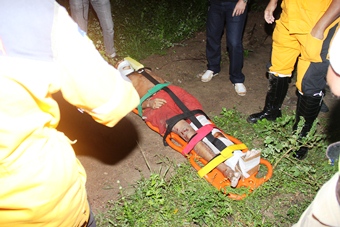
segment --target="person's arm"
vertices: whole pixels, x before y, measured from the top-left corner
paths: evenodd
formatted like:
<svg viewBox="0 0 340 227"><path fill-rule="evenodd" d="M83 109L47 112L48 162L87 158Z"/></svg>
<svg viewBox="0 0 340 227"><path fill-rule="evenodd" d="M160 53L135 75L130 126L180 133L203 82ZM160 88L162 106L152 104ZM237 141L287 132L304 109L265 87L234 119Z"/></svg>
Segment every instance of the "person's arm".
<svg viewBox="0 0 340 227"><path fill-rule="evenodd" d="M78 27L76 23L70 18L66 10L62 8L58 8L54 26L52 31L53 37L53 48L55 60L59 64L59 69L63 71L60 78L60 86L62 94L65 100L88 113L99 123L111 127L133 110L138 105L140 100L137 92L130 81L126 76L122 76L117 69L107 63L96 49L92 42Z"/></svg>
<svg viewBox="0 0 340 227"><path fill-rule="evenodd" d="M277 6L278 0L270 0L270 1L267 6L264 12L264 17L265 21L269 24L271 24L275 22L274 12Z"/></svg>
<svg viewBox="0 0 340 227"><path fill-rule="evenodd" d="M324 32L328 26L336 20L340 15L340 0L333 0L327 10L324 14L318 21L313 28L311 32L311 35L316 38L322 40L324 37Z"/></svg>

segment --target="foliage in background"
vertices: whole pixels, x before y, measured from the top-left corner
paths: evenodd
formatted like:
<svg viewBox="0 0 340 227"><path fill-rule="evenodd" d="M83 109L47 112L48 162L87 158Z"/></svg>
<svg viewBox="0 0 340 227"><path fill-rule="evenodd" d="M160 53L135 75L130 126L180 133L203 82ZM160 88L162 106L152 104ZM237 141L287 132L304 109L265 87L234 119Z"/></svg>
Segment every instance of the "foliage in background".
<svg viewBox="0 0 340 227"><path fill-rule="evenodd" d="M197 31L201 31L205 29L206 16L208 7L208 0L175 1L161 0L156 1L152 0L146 1L141 0L133 1L111 0L113 16L115 37L115 45L120 56L130 56L136 60L140 60L153 54L164 54L166 49L178 44L182 41L194 35ZM96 45L98 50L105 56L101 30L99 23L92 11L90 11L90 15L88 33L89 37L93 40ZM252 0L250 6L250 10L258 11L262 11L267 1L259 0Z"/></svg>
<svg viewBox="0 0 340 227"><path fill-rule="evenodd" d="M183 40L188 38L204 27L206 18L207 0L177 1L169 1L165 0L151 1L133 1L111 0L114 24L115 38L115 45L120 56L130 56L138 60L142 59L152 54L164 54L166 49L175 45ZM98 23L89 27L89 35L92 40L100 40L96 31L100 27Z"/></svg>
<svg viewBox="0 0 340 227"><path fill-rule="evenodd" d="M221 115L212 119L218 127L244 142L250 148L261 149L263 157L269 160L275 168L273 178L257 189L242 201L233 201L224 195L204 180L199 178L195 170L187 163L179 165L166 158L162 159L161 165L168 170L151 173L150 178L143 178L131 186L135 192L128 194L126 188L121 188L121 194L118 200L108 202L107 211L96 215L97 225L105 227L114 226L215 226L290 226L295 223L313 198L320 186L330 178L337 170L335 166L330 166L325 158L325 150L326 146L325 129L320 126L325 124L315 124L309 136L303 140L299 140L298 133L292 134L292 126L294 119L294 114L286 111L283 117L274 122L264 120L252 125L246 122L246 117L234 109L229 110L223 109ZM168 48L204 29L208 0L179 1L153 0L145 1L138 0L134 1L111 0L115 29L115 42L119 55L132 57L139 60L153 54L162 54ZM94 42L99 51L104 55L104 51L99 23L94 16L90 14L89 36ZM300 144L311 147L308 158L301 162L291 158L291 152L297 149ZM252 0L249 10L263 11L268 1Z"/></svg>
<svg viewBox="0 0 340 227"><path fill-rule="evenodd" d="M98 226L218 226L290 226L295 223L314 197L318 189L337 171L336 167L329 165L325 157L326 141L322 128L319 124L315 124L309 136L301 142L296 134L292 134L292 127L294 120L294 113L285 112L283 117L274 122L263 120L253 125L246 122L246 117L234 109L229 110L223 109L220 116L216 116L213 120L219 128L241 140L250 148L260 149L263 156L275 166L274 174L271 179L241 201L231 200L204 180L199 178L196 171L187 163L178 165L164 158L162 164L172 171L153 173L149 179L143 178L132 186L135 192L127 195L121 187L121 197L116 201L109 201L107 212L96 215ZM312 147L307 160L299 161L291 157L291 151L298 147L298 143ZM227 188L229 192L237 192L243 189ZM261 167L260 172L267 171Z"/></svg>
<svg viewBox="0 0 340 227"><path fill-rule="evenodd" d="M183 1L170 1L166 0L152 1L144 1L140 0L130 1L122 1L116 0L115 7L113 7L113 14L116 25L115 29L117 39L119 44L118 49L124 51L128 55L140 59L155 53L162 53L162 51L191 36L204 26L206 17L207 1L203 0ZM136 45L131 46L131 43L140 44ZM128 8L129 14L125 14Z"/></svg>

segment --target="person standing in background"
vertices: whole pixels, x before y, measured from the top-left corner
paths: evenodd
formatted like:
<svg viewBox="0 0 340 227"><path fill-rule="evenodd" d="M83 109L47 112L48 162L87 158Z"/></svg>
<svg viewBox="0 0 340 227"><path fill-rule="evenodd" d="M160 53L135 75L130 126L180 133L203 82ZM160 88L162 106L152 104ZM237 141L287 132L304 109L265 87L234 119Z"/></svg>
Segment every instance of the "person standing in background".
<svg viewBox="0 0 340 227"><path fill-rule="evenodd" d="M244 28L247 14L247 0L210 0L210 5L208 9L206 28L206 56L208 63L206 72L202 75L201 80L203 82L208 82L221 71L220 63L221 65L221 42L224 31L226 28L226 39L227 49L229 56L229 78L235 88L236 93L241 96L246 95L246 88L244 85L245 77L242 71L244 59L243 52L243 45L242 41Z"/></svg>
<svg viewBox="0 0 340 227"><path fill-rule="evenodd" d="M296 119L292 130L296 132L301 116L305 121L299 136L306 137L319 113L323 102L324 90L326 86L326 75L329 63L328 56L328 50L332 39L338 28L340 20L339 16L340 10L340 0L283 0L281 5L282 11L280 17L276 22L273 37L271 60L268 70L269 86L265 100L263 111L252 114L246 119L250 123L255 123L260 119L274 120L282 116L281 107L287 93L289 82L297 62L297 81L296 83L298 100L296 110ZM278 0L270 0L264 12L264 18L267 23L271 24L275 22L273 14L277 6ZM301 146L298 150L293 152L293 157L302 160L307 156L308 148Z"/></svg>
<svg viewBox="0 0 340 227"><path fill-rule="evenodd" d="M60 112L58 104L53 98L53 94L60 91L66 101L90 115L97 122L111 128L139 104L139 97L130 80L104 60L91 41L71 18L66 10L53 0L0 0L0 21L7 21L0 24L0 146L0 227L96 227L95 221L90 209L85 186L87 177L83 167L77 158L72 147L75 142L56 129L60 119Z"/></svg>
<svg viewBox="0 0 340 227"><path fill-rule="evenodd" d="M116 58L116 50L114 46L114 25L112 17L111 7L110 0L69 0L69 4L71 13L71 16L83 31L87 33L89 11L90 3L96 13L100 23L102 30L103 37L105 49L106 54L108 58Z"/></svg>

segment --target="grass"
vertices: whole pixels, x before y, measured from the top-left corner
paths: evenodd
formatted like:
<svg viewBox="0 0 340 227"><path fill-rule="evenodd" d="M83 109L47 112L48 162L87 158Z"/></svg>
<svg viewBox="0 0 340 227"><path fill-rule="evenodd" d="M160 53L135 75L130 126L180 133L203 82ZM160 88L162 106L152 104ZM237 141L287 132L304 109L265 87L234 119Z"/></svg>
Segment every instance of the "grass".
<svg viewBox="0 0 340 227"><path fill-rule="evenodd" d="M178 45L184 40L189 38L194 35L197 31L201 31L205 29L206 16L208 7L208 0L175 1L161 0L156 1L152 0L127 1L117 0L111 0L114 25L115 39L115 46L120 56L129 56L137 60L141 60L153 54L165 54L166 49L173 46ZM90 10L89 18L88 35L94 42L100 52L105 56L104 45L102 41L102 35L99 23L94 13ZM263 11L268 1L258 0L251 0L250 10L257 11Z"/></svg>
<svg viewBox="0 0 340 227"><path fill-rule="evenodd" d="M312 200L319 188L337 171L336 167L329 165L325 158L326 140L321 124L315 124L310 135L303 141L299 141L312 148L307 159L303 161L298 161L291 157L290 151L297 146L296 135L292 135L291 130L294 119L294 114L290 112L284 113L284 117L274 122L263 120L257 124L251 125L246 122L246 117L234 109L229 110L223 109L221 115L215 117L214 121L218 127L245 142L249 148L261 149L262 155L275 166L273 177L267 182L240 201L231 200L204 180L199 178L195 170L187 163L179 165L166 158L162 159L162 165L169 171L152 173L150 178L144 178L132 185L134 193L125 195L125 189L121 187L121 194L119 199L115 201L109 201L107 205L107 212L96 215L98 226L215 226L290 226L296 222Z"/></svg>
<svg viewBox="0 0 340 227"><path fill-rule="evenodd" d="M270 161L274 167L274 174L272 178L244 199L240 201L231 200L204 180L199 178L195 170L187 163L179 165L166 157L161 158L162 171L154 172L147 178L143 177L131 186L133 193L127 193L127 188L120 188L120 196L118 200L107 201L107 212L96 214L97 225L105 227L116 226L217 226L290 226L298 220L300 216L312 200L319 188L336 172L337 168L328 164L324 154L327 145L326 130L320 126L325 123L315 125L307 138L299 142L297 135L292 134L291 130L295 114L286 110L283 117L274 122L261 121L257 124L251 125L246 122L246 117L234 109L229 110L223 109L220 115L212 119L217 126L244 142L250 148L261 149L263 157ZM153 54L164 54L166 49L173 46L190 37L196 32L204 29L206 17L207 0L177 1L168 1L164 0L152 1L126 1L116 0L111 2L115 27L115 44L120 56L130 56L138 60L142 59ZM90 15L89 36L94 42L99 51L105 56L99 23L93 14ZM311 147L308 159L301 162L291 158L291 151L296 150L300 142ZM265 7L265 1L252 0L251 10L263 11Z"/></svg>
<svg viewBox="0 0 340 227"><path fill-rule="evenodd" d="M130 56L137 60L142 59L153 54L165 54L165 50L192 36L196 32L203 29L206 20L207 0L177 1L170 1L164 0L152 1L133 1L111 0L113 16L115 36L115 45L120 56ZM99 40L96 47L104 54L104 47L101 41L101 32L99 23L93 13L89 15L92 23L89 24L88 35L93 40Z"/></svg>

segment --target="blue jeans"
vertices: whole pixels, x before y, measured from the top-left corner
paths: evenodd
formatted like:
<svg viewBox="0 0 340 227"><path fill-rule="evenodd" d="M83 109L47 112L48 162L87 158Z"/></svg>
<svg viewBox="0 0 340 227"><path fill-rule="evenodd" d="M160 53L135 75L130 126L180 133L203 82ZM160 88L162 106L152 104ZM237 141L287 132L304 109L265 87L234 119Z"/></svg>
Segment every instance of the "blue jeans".
<svg viewBox="0 0 340 227"><path fill-rule="evenodd" d="M206 29L207 38L206 49L206 55L208 63L207 67L215 73L220 73L221 51L221 40L224 32L224 28L226 28L226 38L227 48L229 55L230 63L229 70L230 80L233 84L236 83L244 83L245 77L242 72L243 64L243 45L242 40L245 22L246 21L247 7L243 15L231 17L237 2L224 2L214 0L216 1L212 1L208 10Z"/></svg>
<svg viewBox="0 0 340 227"><path fill-rule="evenodd" d="M89 6L90 2L95 11L100 23L102 30L105 49L107 55L111 55L115 53L114 42L114 25L112 17L111 9L111 5L109 0L70 0L69 3L70 4L71 16L83 31L87 32Z"/></svg>

